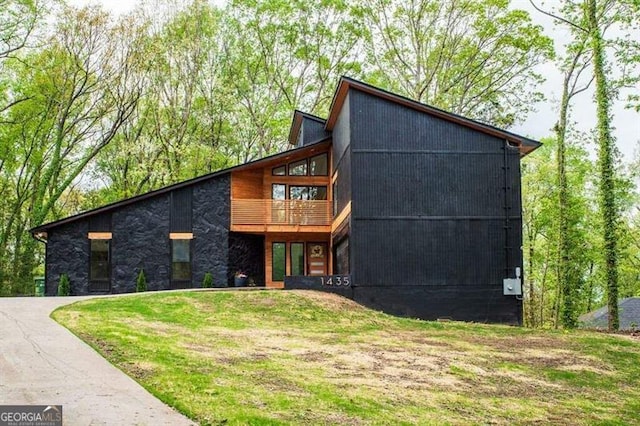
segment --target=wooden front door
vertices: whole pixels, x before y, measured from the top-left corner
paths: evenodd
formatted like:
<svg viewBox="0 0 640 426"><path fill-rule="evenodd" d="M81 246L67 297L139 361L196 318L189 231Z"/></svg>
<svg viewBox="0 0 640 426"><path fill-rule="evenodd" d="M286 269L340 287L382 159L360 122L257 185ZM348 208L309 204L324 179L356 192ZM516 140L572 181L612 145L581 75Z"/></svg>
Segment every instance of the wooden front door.
<svg viewBox="0 0 640 426"><path fill-rule="evenodd" d="M328 262L327 243L307 243L307 267L308 275L327 275L327 260Z"/></svg>

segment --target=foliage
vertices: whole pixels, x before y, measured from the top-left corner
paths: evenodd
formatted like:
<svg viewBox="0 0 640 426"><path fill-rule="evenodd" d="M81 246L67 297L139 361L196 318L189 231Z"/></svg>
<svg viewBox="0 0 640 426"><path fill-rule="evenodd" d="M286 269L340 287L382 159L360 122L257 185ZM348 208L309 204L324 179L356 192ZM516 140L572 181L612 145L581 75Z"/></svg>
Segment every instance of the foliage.
<svg viewBox="0 0 640 426"><path fill-rule="evenodd" d="M84 301L56 310L52 316L80 336L156 396L201 424L462 424L548 423L550 419L578 424L632 424L640 422L640 388L634 384L640 373L640 342L629 338L590 332L562 332L477 324L431 322L394 317L373 311L335 295L310 292L183 292Z"/></svg>
<svg viewBox="0 0 640 426"><path fill-rule="evenodd" d="M507 1L481 0L446 1L434 0L366 0L360 9L368 30L367 39L367 63L371 69L369 81L423 102L466 116L500 126L507 127L524 118L534 104L544 96L536 88L544 79L535 70L535 66L554 57L552 40L543 34L541 27L534 25L526 12L512 8Z"/></svg>
<svg viewBox="0 0 640 426"><path fill-rule="evenodd" d="M145 274L143 269L140 269L140 271L137 276L136 281L136 292L146 292L147 290L147 283Z"/></svg>
<svg viewBox="0 0 640 426"><path fill-rule="evenodd" d="M70 283L69 278L67 274L61 274L59 281L57 293L58 296L69 296L70 294Z"/></svg>
<svg viewBox="0 0 640 426"><path fill-rule="evenodd" d="M202 284L202 288L210 288L214 287L214 283L213 276L210 272L206 272L208 273L205 273Z"/></svg>

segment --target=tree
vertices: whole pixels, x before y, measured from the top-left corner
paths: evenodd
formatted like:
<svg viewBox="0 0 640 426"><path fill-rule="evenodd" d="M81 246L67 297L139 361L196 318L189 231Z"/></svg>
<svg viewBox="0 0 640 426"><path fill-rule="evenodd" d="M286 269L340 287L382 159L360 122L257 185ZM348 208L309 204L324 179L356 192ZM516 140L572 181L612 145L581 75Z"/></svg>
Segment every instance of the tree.
<svg viewBox="0 0 640 426"><path fill-rule="evenodd" d="M137 49L134 41L128 37L126 25L113 25L108 15L96 8L73 9L64 8L57 24L55 34L50 37L46 47L11 63L15 77L11 92L15 98L26 100L12 106L0 131L0 138L8 156L1 159L0 171L7 186L2 188L10 202L5 214L6 221L0 224L0 254L2 274L10 276L11 280L3 279L5 285L16 286L29 285L37 251L36 242L28 235L27 230L42 223L52 215L55 206L99 152L112 141L119 129L134 110L140 94L138 83L130 72L130 63L136 60ZM12 157L8 165L6 159Z"/></svg>
<svg viewBox="0 0 640 426"><path fill-rule="evenodd" d="M620 207L617 199L615 161L616 154L615 143L612 134L610 104L617 97L619 88L629 81L628 77L624 74L616 81L606 64L606 43L604 35L607 29L614 25L628 28L640 5L633 1L585 0L579 4L568 2L561 10L559 14L543 11L530 0L536 9L552 17L563 24L568 25L577 40L583 40L591 50L591 68L595 85L595 97L597 122L596 129L598 152L598 186L599 192L598 201L602 224L605 280L607 284L607 303L609 311L609 329L615 330L619 327L618 310L618 273L619 251L617 245L619 227ZM628 45L625 41L619 39L611 41L612 46Z"/></svg>
<svg viewBox="0 0 640 426"><path fill-rule="evenodd" d="M368 80L390 90L455 113L504 127L524 118L542 94L536 90L543 77L534 71L536 65L553 57L552 40L543 35L541 27L532 24L528 12L510 9L507 1L481 0L444 1L428 0L365 0L360 10L369 31L367 41Z"/></svg>
<svg viewBox="0 0 640 426"><path fill-rule="evenodd" d="M577 292L580 288L581 276L580 271L576 268L577 264L575 256L580 256L583 252L578 239L572 238L576 232L575 228L579 220L572 208L571 195L567 179L566 160L568 119L570 104L573 97L587 90L593 81L593 77L581 84L581 77L587 68L591 60L591 54L587 48L586 37L581 37L567 47L567 54L562 66L564 74L561 103L558 122L555 127L555 132L557 136L557 150L558 218L558 284L562 290L562 323L565 328L573 328L577 326L578 313L577 306Z"/></svg>
<svg viewBox="0 0 640 426"><path fill-rule="evenodd" d="M232 123L239 137L230 154L242 162L280 151L287 146L286 138L290 123L292 110L301 109L316 115L326 114L330 102L334 83L341 75L348 74L358 76L361 72L359 53L363 31L363 20L354 16L350 2L343 0L329 0L321 2L311 2L300 0L285 2L274 0L253 0L249 1L232 1L227 10L228 16L225 29L224 51L227 62L225 70L226 84L232 88L231 96L238 101Z"/></svg>
<svg viewBox="0 0 640 426"><path fill-rule="evenodd" d="M36 0L0 0L0 59L5 58L23 48L34 31L39 20L44 13L44 8L40 1Z"/></svg>

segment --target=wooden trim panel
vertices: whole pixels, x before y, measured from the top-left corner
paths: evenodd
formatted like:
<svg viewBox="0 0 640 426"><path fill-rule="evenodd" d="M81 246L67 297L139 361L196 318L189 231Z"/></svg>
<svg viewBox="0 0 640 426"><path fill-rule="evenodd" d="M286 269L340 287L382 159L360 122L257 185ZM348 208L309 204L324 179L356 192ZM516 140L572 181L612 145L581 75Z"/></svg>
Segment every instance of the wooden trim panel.
<svg viewBox="0 0 640 426"><path fill-rule="evenodd" d="M351 213L351 201L349 201L347 205L343 209L335 218L332 223L331 228L331 233L335 232L348 217Z"/></svg>
<svg viewBox="0 0 640 426"><path fill-rule="evenodd" d="M329 226L331 222L330 202L326 200L281 200L259 199L246 199L242 200L232 200L231 205L231 225L274 225L278 226L287 225L312 226Z"/></svg>
<svg viewBox="0 0 640 426"><path fill-rule="evenodd" d="M88 239L104 240L108 240L112 239L112 233L110 232L89 232L88 235Z"/></svg>
<svg viewBox="0 0 640 426"><path fill-rule="evenodd" d="M172 240L181 240L192 239L194 238L193 233L191 233L173 232L169 234L169 238Z"/></svg>

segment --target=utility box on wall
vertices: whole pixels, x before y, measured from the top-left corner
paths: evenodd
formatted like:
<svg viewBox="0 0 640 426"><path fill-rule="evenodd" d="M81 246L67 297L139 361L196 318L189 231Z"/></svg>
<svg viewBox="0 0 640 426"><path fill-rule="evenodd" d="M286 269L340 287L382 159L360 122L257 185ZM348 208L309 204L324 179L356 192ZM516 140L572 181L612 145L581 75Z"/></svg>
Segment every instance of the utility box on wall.
<svg viewBox="0 0 640 426"><path fill-rule="evenodd" d="M503 280L503 295L511 295L518 296L522 295L522 287L520 278L507 278Z"/></svg>

